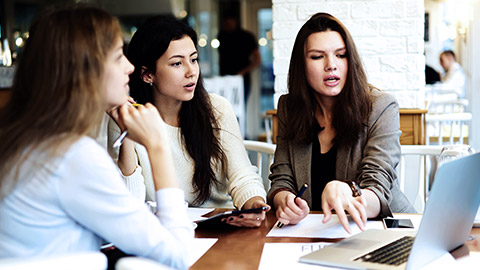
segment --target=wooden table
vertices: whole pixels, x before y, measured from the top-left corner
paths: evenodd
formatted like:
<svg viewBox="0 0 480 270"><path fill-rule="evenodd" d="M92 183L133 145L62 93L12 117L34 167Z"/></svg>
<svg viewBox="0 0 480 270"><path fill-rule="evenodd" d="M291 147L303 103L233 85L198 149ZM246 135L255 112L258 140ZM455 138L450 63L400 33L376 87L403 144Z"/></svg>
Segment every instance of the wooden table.
<svg viewBox="0 0 480 270"><path fill-rule="evenodd" d="M272 210L267 215L266 219L259 228L230 228L217 230L196 228L195 238L218 238L217 242L189 269L229 269L243 270L258 269L260 261L264 243L279 242L336 242L341 239L303 238L278 237L266 238L266 236L277 220ZM468 255L469 251L480 251L480 228L472 228L472 234L476 239L467 242L466 244L451 253L456 258ZM226 209L218 209L213 213L218 213Z"/></svg>
<svg viewBox="0 0 480 270"><path fill-rule="evenodd" d="M400 144L407 145L421 145L425 144L426 129L425 126L425 115L427 112L427 110L421 109L399 109L400 119L400 129L402 132L400 139ZM266 110L266 115L272 118L272 139L273 143L276 143L276 139L278 132L278 125L277 110Z"/></svg>

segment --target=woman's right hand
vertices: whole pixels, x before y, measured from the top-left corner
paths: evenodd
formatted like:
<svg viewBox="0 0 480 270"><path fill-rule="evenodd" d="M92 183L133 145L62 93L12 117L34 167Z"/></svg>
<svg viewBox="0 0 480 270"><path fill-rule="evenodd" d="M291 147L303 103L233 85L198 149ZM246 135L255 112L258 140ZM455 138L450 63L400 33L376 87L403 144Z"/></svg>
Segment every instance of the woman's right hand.
<svg viewBox="0 0 480 270"><path fill-rule="evenodd" d="M296 224L306 217L310 210L306 201L301 198L296 198L295 199L296 195L289 191L279 191L275 196L273 200L276 207L276 216L279 222L283 223L284 225L291 224Z"/></svg>
<svg viewBox="0 0 480 270"><path fill-rule="evenodd" d="M144 106L135 107L129 104L125 104L121 105L118 111L119 113L118 121L120 126L124 126L128 131L128 135L127 137L143 145L148 149L152 146L156 148L163 145L168 144L168 140L166 138L165 130L162 119L156 107L149 103Z"/></svg>

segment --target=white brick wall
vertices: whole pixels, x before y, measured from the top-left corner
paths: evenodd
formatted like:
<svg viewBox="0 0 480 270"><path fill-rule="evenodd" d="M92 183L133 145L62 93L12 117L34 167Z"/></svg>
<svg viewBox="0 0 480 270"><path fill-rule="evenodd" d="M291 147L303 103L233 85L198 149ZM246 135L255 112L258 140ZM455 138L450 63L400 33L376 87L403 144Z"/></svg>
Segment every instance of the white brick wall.
<svg viewBox="0 0 480 270"><path fill-rule="evenodd" d="M353 37L362 59L370 83L381 89L390 93L396 97L402 108L414 108L423 107L424 101L424 71L425 59L423 54L424 48L423 36L424 18L424 0L278 0L272 0L273 16L274 65L275 83L275 101L278 101L278 97L287 92L287 76L291 52L296 35L299 29L310 16L318 12L327 12L338 18L346 25Z"/></svg>

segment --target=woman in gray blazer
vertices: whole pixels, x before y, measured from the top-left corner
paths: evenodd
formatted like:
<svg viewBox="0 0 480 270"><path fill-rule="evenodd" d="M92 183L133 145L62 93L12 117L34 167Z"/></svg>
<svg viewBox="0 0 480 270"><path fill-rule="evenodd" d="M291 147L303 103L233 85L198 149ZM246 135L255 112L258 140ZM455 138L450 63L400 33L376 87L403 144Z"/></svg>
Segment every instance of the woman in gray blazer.
<svg viewBox="0 0 480 270"><path fill-rule="evenodd" d="M280 97L278 108L278 127L277 148L270 178L272 182L268 197L269 203L276 208L276 216L282 224L295 224L305 218L310 210L321 210L325 213L324 223L330 219L332 210L336 212L346 231L351 232L345 211L349 213L360 229L364 229L367 218L389 216L394 212L416 212L398 187L395 170L400 158L400 137L398 104L393 97L369 85L359 56L352 38L345 26L337 18L325 13L317 13L306 22L297 34L291 57L288 78L289 94ZM297 189L305 183L310 186L301 198L296 198Z"/></svg>

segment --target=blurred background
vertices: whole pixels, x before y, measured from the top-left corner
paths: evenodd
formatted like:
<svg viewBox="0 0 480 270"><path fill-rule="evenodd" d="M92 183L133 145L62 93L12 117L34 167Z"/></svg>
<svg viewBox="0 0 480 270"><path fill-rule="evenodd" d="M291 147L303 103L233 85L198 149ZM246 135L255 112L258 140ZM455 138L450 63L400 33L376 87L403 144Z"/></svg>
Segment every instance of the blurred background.
<svg viewBox="0 0 480 270"><path fill-rule="evenodd" d="M246 122L243 128L245 138L264 140L266 129L266 112L275 108L274 93L279 91L275 89L274 62L274 50L272 34L273 17L272 8L276 3L291 2L310 2L305 0L293 1L278 1L266 0L97 0L84 1L63 0L0 0L0 66L15 66L16 59L21 52L25 41L28 37L28 28L36 14L47 6L59 3L87 2L100 6L119 18L123 28L125 42L128 43L132 35L145 19L157 14L172 14L190 24L197 32L199 37L198 46L201 69L205 78L220 76L218 51L219 43L217 35L221 29L222 17L223 13L232 11L238 15L240 26L256 36L261 57L261 63L252 73L252 85L250 97L244 101ZM423 5L424 21L423 32L424 63L439 72L443 71L439 61L440 52L448 49L455 51L459 64L464 67L467 78L467 98L471 109L477 103L472 84L477 77L472 73L475 57L471 52L478 46L469 34L472 25L479 24L480 18L474 16L476 8L480 6L476 0L424 0ZM0 88L7 88L11 69L4 68L0 70ZM406 2L407 18L409 4L418 1L387 1L380 1L384 5ZM280 62L280 66L276 66L277 71L288 69L288 62ZM352 1L334 1L339 3ZM309 1L315 4L319 1ZM283 21L289 18L279 18Z"/></svg>

